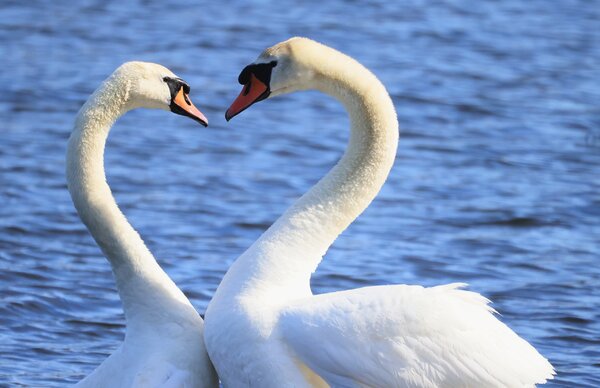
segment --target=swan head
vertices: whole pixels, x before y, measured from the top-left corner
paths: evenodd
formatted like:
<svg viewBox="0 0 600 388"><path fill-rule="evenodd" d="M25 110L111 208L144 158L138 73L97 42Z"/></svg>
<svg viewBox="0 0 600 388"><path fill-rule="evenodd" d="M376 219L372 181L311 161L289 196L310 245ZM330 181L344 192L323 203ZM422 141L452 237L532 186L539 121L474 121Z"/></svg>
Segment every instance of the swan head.
<svg viewBox="0 0 600 388"><path fill-rule="evenodd" d="M127 95L126 100L131 109L141 107L147 108L169 110L174 113L192 118L204 126L209 125L206 117L194 105L189 98L190 88L189 84L162 65L145 62L133 61L124 63L113 74L109 81L125 83Z"/></svg>
<svg viewBox="0 0 600 388"><path fill-rule="evenodd" d="M308 38L294 37L269 48L262 52L256 60L244 68L237 79L243 88L239 95L226 112L225 116L227 121L257 102L279 95L317 87L315 80L318 73L318 68L315 64L321 63L327 50L333 50Z"/></svg>

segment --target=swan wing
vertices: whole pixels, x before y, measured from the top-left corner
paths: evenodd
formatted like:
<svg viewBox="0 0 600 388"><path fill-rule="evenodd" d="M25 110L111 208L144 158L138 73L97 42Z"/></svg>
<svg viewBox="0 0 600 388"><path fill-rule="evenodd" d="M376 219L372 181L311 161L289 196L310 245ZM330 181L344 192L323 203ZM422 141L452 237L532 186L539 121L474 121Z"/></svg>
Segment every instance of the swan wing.
<svg viewBox="0 0 600 388"><path fill-rule="evenodd" d="M298 302L283 309L279 322L279 333L298 361L306 365L331 385L337 387L366 386L370 387L487 386L510 386L515 387L532 386L552 378L554 372L551 364L529 344L496 318L488 300L476 293L460 289L465 284L450 284L431 288L404 285L378 286L319 295Z"/></svg>

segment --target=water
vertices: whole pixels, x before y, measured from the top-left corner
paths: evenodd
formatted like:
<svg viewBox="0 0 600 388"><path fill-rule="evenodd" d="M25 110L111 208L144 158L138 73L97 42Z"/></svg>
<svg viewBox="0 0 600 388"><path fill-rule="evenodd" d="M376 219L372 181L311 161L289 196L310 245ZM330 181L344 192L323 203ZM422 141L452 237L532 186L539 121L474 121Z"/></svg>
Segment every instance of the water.
<svg viewBox="0 0 600 388"><path fill-rule="evenodd" d="M294 35L309 36L349 53L373 70L388 88L397 106L402 132L396 167L377 200L333 246L312 280L315 293L391 282L430 285L461 281L492 299L503 320L538 348L556 367L559 375L549 386L600 386L600 28L600 7L597 1L524 1L481 2L461 1L279 2L221 2L193 5L189 2L101 1L4 1L0 6L0 89L0 384L4 386L60 386L80 380L113 351L123 338L124 320L109 266L75 214L64 181L64 153L74 115L90 93L123 61L137 59L163 63L192 84L192 99L211 120L208 130L182 117L154 111L134 111L118 122L109 139L106 160L108 178L118 202L161 263L202 313L231 262L300 195L319 179L339 158L346 144L348 120L338 103L316 93L295 94L257 105L227 124L222 114L239 91L236 74L264 48Z"/></svg>

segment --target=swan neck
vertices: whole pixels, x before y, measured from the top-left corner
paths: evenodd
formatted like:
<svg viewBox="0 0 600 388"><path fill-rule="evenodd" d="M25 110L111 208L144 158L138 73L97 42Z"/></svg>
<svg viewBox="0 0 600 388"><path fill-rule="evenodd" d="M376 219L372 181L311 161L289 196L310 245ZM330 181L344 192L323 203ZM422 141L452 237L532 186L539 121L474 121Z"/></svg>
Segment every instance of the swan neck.
<svg viewBox="0 0 600 388"><path fill-rule="evenodd" d="M81 108L76 118L74 127L68 143L66 169L68 188L78 214L110 263L114 274L128 323L128 333L136 321L144 321L139 317L173 304L172 298L188 304L189 302L159 266L139 235L129 223L118 207L107 183L104 168L104 149L109 132L116 119L134 107L129 100L128 82L113 75L106 80Z"/></svg>
<svg viewBox="0 0 600 388"><path fill-rule="evenodd" d="M242 257L242 263L247 258L255 263L243 266L252 268L250 279L259 280L252 284L269 284L270 289L279 286L287 290L296 289L299 294L309 293L310 277L331 244L368 206L380 190L386 179L394 162L398 141L398 121L393 104L385 88L376 77L356 61L342 54L335 53L341 57L329 59L327 65L318 68L318 73L311 88L317 89L337 99L342 103L350 117L350 136L347 148L343 156L333 169L284 213L275 223Z"/></svg>
<svg viewBox="0 0 600 388"><path fill-rule="evenodd" d="M311 230L297 242L313 248L314 255L318 261L310 268L314 271L320 259L335 240L369 205L376 196L385 182L395 159L398 141L398 127L397 118L393 104L385 88L374 75L357 63L352 62L347 67L329 74L324 73L318 83L318 89L341 102L350 118L350 134L348 144L343 156L333 169L292 206L282 218L282 223L293 229Z"/></svg>

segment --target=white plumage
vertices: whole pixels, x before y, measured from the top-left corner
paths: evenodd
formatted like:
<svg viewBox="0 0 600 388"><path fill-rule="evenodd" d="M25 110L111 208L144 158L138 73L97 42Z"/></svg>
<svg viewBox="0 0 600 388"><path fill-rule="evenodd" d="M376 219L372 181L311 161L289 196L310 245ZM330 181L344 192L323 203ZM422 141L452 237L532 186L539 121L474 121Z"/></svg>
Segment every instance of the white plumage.
<svg viewBox="0 0 600 388"><path fill-rule="evenodd" d="M179 81L172 72L160 65L140 62L129 62L118 68L96 91L79 111L69 142L67 154L67 177L69 190L79 215L111 264L127 321L125 339L121 346L87 377L79 383L79 387L117 388L122 387L179 387L217 387L218 381L205 349L203 338L203 321L185 296L160 267L138 234L127 221L115 202L105 177L103 162L105 143L112 124L128 110L143 107L169 110L176 99L166 80ZM197 121L205 118L187 101L184 109L197 113Z"/></svg>
<svg viewBox="0 0 600 388"><path fill-rule="evenodd" d="M338 164L269 228L229 269L208 307L205 318L205 337L207 349L225 387L369 387L529 387L553 377L553 367L535 349L496 318L486 299L479 294L459 289L463 285L453 284L429 288L401 285L371 287L314 296L310 289L310 277L333 241L369 204L383 185L394 161L398 139L398 124L393 104L386 90L374 75L356 61L328 47L305 38L293 38L266 50L239 78L246 86L225 117L230 118L250 105L244 99L270 93L270 97L303 89L318 89L338 99L350 114L351 134L347 150ZM253 71L258 72L253 79L247 73ZM270 65L270 78L265 75Z"/></svg>
<svg viewBox="0 0 600 388"><path fill-rule="evenodd" d="M493 316L487 300L479 294L459 289L463 284L452 284L430 288L404 285L370 287L315 296L282 309L278 325L282 340L286 342L303 362L333 386L410 387L463 386L498 386L521 387L544 381L551 369L547 361L541 357L533 347Z"/></svg>

